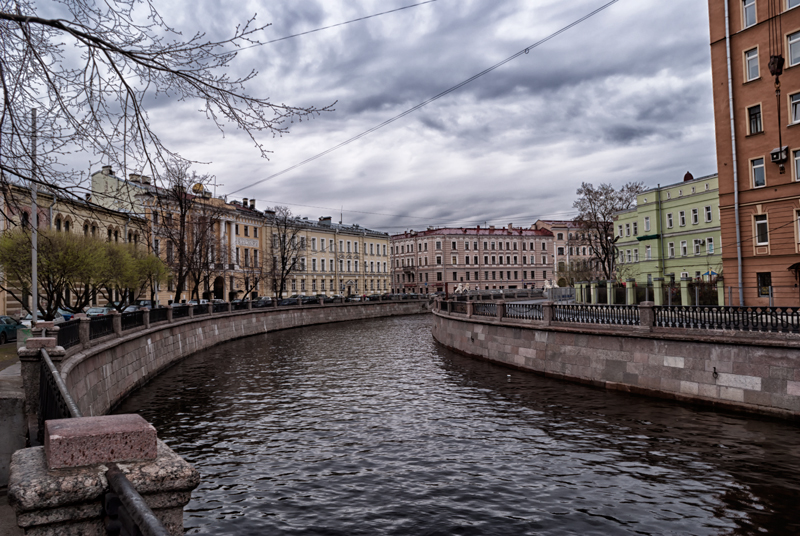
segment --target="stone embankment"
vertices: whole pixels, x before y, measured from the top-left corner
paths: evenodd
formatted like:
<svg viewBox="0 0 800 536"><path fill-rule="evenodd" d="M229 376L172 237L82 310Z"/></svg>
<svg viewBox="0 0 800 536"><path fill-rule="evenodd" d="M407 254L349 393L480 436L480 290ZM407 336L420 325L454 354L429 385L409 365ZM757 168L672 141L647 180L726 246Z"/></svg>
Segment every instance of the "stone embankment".
<svg viewBox="0 0 800 536"><path fill-rule="evenodd" d="M443 345L460 353L551 377L640 394L794 419L800 418L800 334L735 329L698 329L675 327L659 327L655 317L666 312L646 302L640 307L620 306L616 308L584 306L568 306L561 308L547 302L523 313L508 304L498 304L497 309L479 316L478 305L458 306L444 302L434 306L433 337ZM754 313L759 327L769 328L767 314L785 324L788 318L770 311ZM518 318L511 318L505 307L517 312Z"/></svg>

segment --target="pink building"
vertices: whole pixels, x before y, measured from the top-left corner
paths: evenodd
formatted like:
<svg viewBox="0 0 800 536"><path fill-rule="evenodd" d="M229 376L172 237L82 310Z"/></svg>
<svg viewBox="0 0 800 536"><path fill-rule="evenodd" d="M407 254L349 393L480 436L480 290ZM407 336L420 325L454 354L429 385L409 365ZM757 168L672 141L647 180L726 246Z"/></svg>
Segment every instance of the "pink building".
<svg viewBox="0 0 800 536"><path fill-rule="evenodd" d="M392 288L394 293L406 293L453 292L461 285L462 289L477 290L542 288L546 282L553 283L553 233L545 229L514 228L510 223L506 228L487 227L429 229L425 231L409 231L391 237Z"/></svg>

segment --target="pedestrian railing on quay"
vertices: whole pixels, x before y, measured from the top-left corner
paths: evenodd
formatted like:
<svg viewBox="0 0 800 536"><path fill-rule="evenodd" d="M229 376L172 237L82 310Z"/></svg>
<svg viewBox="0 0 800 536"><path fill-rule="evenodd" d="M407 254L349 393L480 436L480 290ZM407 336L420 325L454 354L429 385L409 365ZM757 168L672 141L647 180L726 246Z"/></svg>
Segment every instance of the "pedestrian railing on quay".
<svg viewBox="0 0 800 536"><path fill-rule="evenodd" d="M493 302L491 303L473 303L473 315L480 316L490 316L497 317L497 304Z"/></svg>
<svg viewBox="0 0 800 536"><path fill-rule="evenodd" d="M227 312L229 304L226 302L224 303L214 303L213 306L213 313L216 313Z"/></svg>
<svg viewBox="0 0 800 536"><path fill-rule="evenodd" d="M209 309L207 304L198 304L193 306L193 315L196 316L204 315L209 314Z"/></svg>
<svg viewBox="0 0 800 536"><path fill-rule="evenodd" d="M91 318L90 321L90 327L89 331L90 335L90 340L93 340L114 333L113 319L113 315L104 315Z"/></svg>
<svg viewBox="0 0 800 536"><path fill-rule="evenodd" d="M504 312L504 317L515 319L524 319L543 320L543 310L541 304L510 303L505 305Z"/></svg>
<svg viewBox="0 0 800 536"><path fill-rule="evenodd" d="M164 307L158 307L150 310L149 313L149 318L150 324L168 321L168 309Z"/></svg>
<svg viewBox="0 0 800 536"><path fill-rule="evenodd" d="M800 307L779 307L697 306L655 306L655 326L673 328L731 330L737 331L783 333L800 333Z"/></svg>
<svg viewBox="0 0 800 536"><path fill-rule="evenodd" d="M248 302L244 301L240 301L242 302L233 303L232 306L232 310L237 311L245 310L248 309Z"/></svg>
<svg viewBox="0 0 800 536"><path fill-rule="evenodd" d="M57 333L57 344L65 349L67 349L80 344L80 319L75 319L59 324L59 330Z"/></svg>
<svg viewBox="0 0 800 536"><path fill-rule="evenodd" d="M122 331L126 331L134 328L144 326L144 311L134 311L134 312L121 313L121 325Z"/></svg>
<svg viewBox="0 0 800 536"><path fill-rule="evenodd" d="M569 304L565 305L553 305L553 320L558 322L577 323L599 324L618 325L639 325L640 321L639 306L615 305L588 305Z"/></svg>
<svg viewBox="0 0 800 536"><path fill-rule="evenodd" d="M455 301L451 303L451 312L463 314L467 314L467 303L464 301Z"/></svg>
<svg viewBox="0 0 800 536"><path fill-rule="evenodd" d="M180 305L178 306L173 306L172 312L172 316L173 320L183 318L189 317L189 306L185 305Z"/></svg>
<svg viewBox="0 0 800 536"><path fill-rule="evenodd" d="M61 419L81 416L79 409L70 396L60 374L45 349L41 349L39 392L39 408L37 438L40 444L44 442L44 425L46 420Z"/></svg>

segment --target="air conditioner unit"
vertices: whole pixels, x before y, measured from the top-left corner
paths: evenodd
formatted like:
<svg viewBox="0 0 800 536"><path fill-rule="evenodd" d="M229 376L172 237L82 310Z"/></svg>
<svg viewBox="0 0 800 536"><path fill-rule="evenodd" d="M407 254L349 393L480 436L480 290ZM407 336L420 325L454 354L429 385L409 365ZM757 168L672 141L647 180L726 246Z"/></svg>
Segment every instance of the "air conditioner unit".
<svg viewBox="0 0 800 536"><path fill-rule="evenodd" d="M705 240L701 239L700 241L699 239L699 245L705 245Z"/></svg>
<svg viewBox="0 0 800 536"><path fill-rule="evenodd" d="M784 146L779 148L773 149L770 154L772 163L780 164L788 160L788 146Z"/></svg>

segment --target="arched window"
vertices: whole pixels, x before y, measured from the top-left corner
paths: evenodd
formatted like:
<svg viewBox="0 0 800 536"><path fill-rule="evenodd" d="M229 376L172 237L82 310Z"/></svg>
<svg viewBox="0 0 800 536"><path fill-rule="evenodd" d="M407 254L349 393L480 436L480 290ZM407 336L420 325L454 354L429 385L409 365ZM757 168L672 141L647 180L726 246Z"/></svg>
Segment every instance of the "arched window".
<svg viewBox="0 0 800 536"><path fill-rule="evenodd" d="M88 236L89 232L89 226L88 224L84 224L83 231L85 236Z"/></svg>
<svg viewBox="0 0 800 536"><path fill-rule="evenodd" d="M27 212L22 212L21 219L21 224L23 228L27 228L29 225L29 216Z"/></svg>
<svg viewBox="0 0 800 536"><path fill-rule="evenodd" d="M69 220L65 220L64 223L64 228L65 232L69 232L70 230L70 222Z"/></svg>
<svg viewBox="0 0 800 536"><path fill-rule="evenodd" d="M55 221L55 225L56 231L61 231L62 223L62 221L60 217L57 217Z"/></svg>

